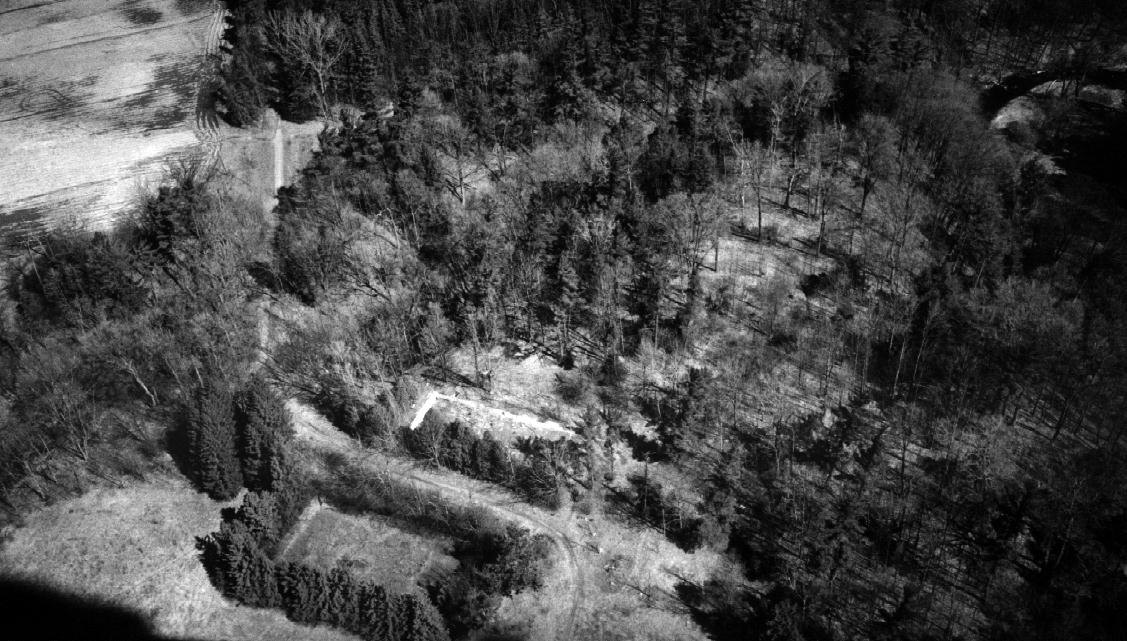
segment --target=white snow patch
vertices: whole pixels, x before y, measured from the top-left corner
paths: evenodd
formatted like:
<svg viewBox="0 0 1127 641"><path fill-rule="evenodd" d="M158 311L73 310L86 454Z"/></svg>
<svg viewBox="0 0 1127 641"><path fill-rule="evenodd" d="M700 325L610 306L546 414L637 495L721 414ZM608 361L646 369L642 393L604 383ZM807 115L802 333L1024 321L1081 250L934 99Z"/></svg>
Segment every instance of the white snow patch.
<svg viewBox="0 0 1127 641"><path fill-rule="evenodd" d="M991 129L1003 129L1014 123L1023 123L1033 127L1037 126L1043 121L1045 116L1043 110L1036 104L1035 100L1027 96L1021 96L1007 103L997 114L991 122Z"/></svg>
<svg viewBox="0 0 1127 641"><path fill-rule="evenodd" d="M421 404L409 426L411 430L417 429L429 411L440 401L461 405L469 408L474 416L489 421L491 425L498 422L514 424L545 438L555 438L570 439L575 437L575 433L571 430L564 427L555 421L544 421L525 415L517 414L489 406L476 401L456 397L431 391ZM471 427L484 427L479 424Z"/></svg>

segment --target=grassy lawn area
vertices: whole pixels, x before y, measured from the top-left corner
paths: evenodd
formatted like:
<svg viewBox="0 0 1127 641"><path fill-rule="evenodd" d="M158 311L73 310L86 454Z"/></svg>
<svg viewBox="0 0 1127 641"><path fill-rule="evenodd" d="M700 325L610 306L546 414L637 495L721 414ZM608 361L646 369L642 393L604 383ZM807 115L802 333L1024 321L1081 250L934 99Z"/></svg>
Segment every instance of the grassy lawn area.
<svg viewBox="0 0 1127 641"><path fill-rule="evenodd" d="M390 590L405 592L413 590L421 578L431 572L443 572L455 569L458 563L449 553L451 541L431 535L420 535L399 528L387 520L377 516L353 516L341 513L326 506L298 525L298 530L282 552L283 559L322 568L345 567L359 577L376 581Z"/></svg>

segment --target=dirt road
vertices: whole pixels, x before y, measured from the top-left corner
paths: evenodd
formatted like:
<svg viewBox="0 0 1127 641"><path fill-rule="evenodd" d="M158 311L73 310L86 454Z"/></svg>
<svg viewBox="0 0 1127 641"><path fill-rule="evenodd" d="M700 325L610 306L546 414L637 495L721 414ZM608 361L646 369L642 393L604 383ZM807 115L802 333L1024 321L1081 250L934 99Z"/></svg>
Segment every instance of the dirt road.
<svg viewBox="0 0 1127 641"><path fill-rule="evenodd" d="M566 530L553 522L559 518L544 511L528 505L497 489L462 477L452 480L440 472L424 469L412 462L386 456L376 451L362 448L334 427L314 410L292 399L287 405L293 417L296 437L319 450L337 452L362 465L421 487L432 489L461 504L474 504L484 506L507 520L549 537L559 553L560 564L556 575L544 589L554 596L547 601L553 610L544 616L558 623L554 626L555 638L562 640L575 639L579 608L585 597L585 585L583 569L578 557L580 548Z"/></svg>

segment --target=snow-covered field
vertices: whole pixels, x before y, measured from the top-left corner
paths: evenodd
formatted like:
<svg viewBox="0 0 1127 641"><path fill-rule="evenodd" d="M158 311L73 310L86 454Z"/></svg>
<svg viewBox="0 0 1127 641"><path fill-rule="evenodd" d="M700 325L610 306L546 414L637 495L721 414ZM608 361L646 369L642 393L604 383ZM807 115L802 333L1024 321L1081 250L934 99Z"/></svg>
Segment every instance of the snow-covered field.
<svg viewBox="0 0 1127 641"><path fill-rule="evenodd" d="M140 188L156 180L169 157L205 151L214 138L214 128L197 120L197 79L207 51L215 51L222 24L219 3L205 0L0 0L0 171L0 236L10 240L44 226L73 220L92 228L105 227L135 196Z"/></svg>

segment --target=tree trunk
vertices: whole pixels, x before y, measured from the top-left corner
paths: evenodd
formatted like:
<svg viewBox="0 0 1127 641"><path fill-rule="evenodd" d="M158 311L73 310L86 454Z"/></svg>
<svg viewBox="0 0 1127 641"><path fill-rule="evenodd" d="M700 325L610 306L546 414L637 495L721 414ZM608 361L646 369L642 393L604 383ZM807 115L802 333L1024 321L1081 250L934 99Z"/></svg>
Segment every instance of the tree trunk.
<svg viewBox="0 0 1127 641"><path fill-rule="evenodd" d="M820 256L824 243L824 239L826 224L826 216L825 207L820 196L815 199L815 207L820 219L818 240L817 245L816 256Z"/></svg>
<svg viewBox="0 0 1127 641"><path fill-rule="evenodd" d="M762 243L763 239L763 213L762 204L761 189L757 189L756 192L757 216L758 228L758 236L757 240Z"/></svg>

